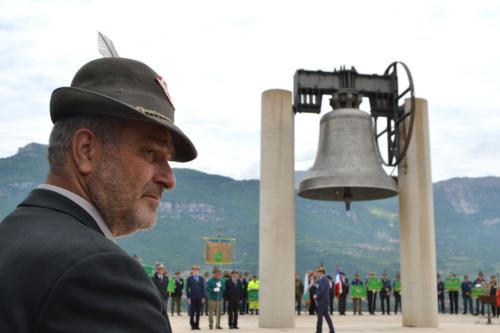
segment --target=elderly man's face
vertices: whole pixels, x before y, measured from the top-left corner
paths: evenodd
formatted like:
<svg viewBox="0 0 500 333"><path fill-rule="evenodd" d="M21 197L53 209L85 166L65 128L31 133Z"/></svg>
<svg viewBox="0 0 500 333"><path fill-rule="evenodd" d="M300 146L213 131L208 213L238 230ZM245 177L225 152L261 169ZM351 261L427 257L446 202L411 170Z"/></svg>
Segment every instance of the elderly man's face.
<svg viewBox="0 0 500 333"><path fill-rule="evenodd" d="M169 132L157 125L144 122L122 121L124 125L121 131L119 144L117 149L103 149L101 158L93 171L87 176L88 188L93 201L103 216L114 236L126 235L139 230L148 229L154 226L157 220L156 211L160 204L163 190L174 188L176 182L174 174L169 165L174 153L171 136Z"/></svg>

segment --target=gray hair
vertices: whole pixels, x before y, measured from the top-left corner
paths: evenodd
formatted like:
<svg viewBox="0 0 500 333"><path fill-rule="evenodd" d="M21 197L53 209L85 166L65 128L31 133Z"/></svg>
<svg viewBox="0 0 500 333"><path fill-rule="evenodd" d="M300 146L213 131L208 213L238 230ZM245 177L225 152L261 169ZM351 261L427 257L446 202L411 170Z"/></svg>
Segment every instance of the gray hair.
<svg viewBox="0 0 500 333"><path fill-rule="evenodd" d="M115 148L118 146L120 133L120 120L114 117L98 115L80 115L61 119L56 122L53 127L50 135L48 151L48 159L51 171L59 169L64 165L64 161L65 153L70 149L74 133L81 128L88 128L99 140L103 142L105 148Z"/></svg>

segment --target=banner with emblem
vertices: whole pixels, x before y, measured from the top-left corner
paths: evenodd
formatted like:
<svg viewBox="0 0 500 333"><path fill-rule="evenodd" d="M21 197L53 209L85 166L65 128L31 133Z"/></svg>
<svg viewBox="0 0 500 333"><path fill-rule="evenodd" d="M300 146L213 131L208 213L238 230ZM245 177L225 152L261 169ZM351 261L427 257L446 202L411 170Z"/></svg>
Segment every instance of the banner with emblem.
<svg viewBox="0 0 500 333"><path fill-rule="evenodd" d="M367 281L367 289L371 291L380 291L382 288L382 283L381 279L374 277L370 277Z"/></svg>
<svg viewBox="0 0 500 333"><path fill-rule="evenodd" d="M461 282L460 278L456 277L449 277L445 279L445 289L448 291L459 291L461 288Z"/></svg>
<svg viewBox="0 0 500 333"><path fill-rule="evenodd" d="M234 256L234 247L236 239L232 238L214 237L204 237L205 243L205 264L215 265L232 264Z"/></svg>
<svg viewBox="0 0 500 333"><path fill-rule="evenodd" d="M352 298L358 298L365 299L367 296L367 290L365 286L363 285L352 285L351 288L351 292Z"/></svg>
<svg viewBox="0 0 500 333"><path fill-rule="evenodd" d="M481 284L474 286L471 290L471 296L474 298L478 298L476 297L482 296L486 294L485 289Z"/></svg>
<svg viewBox="0 0 500 333"><path fill-rule="evenodd" d="M394 291L397 292L401 292L401 281L399 280L395 280L394 283Z"/></svg>

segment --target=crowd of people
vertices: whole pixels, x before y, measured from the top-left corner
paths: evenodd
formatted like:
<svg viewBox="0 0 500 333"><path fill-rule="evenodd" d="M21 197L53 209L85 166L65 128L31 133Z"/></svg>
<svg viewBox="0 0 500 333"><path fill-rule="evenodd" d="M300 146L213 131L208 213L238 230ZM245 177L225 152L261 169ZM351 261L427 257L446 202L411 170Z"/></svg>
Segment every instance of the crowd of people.
<svg viewBox="0 0 500 333"><path fill-rule="evenodd" d="M380 279L371 271L365 280L361 279L360 274L355 272L353 279L350 283L344 272L339 272L335 282L331 276L327 276L330 282L330 299L329 310L332 315L334 311L334 298L338 298L338 311L340 315L345 315L348 296L352 288L358 288L358 292L351 295L352 303L352 310L354 315L362 315L365 301L369 315L375 315L377 310L377 296L380 300L380 308L383 315L391 315L391 298L395 299L392 313L397 314L401 311L401 282L399 272L394 277L394 281L390 280L388 275L385 271ZM496 276L492 274L487 282L483 273L479 272L477 278L471 281L466 274L461 281L454 272L448 276L459 280L457 287L453 288L447 286L439 273L437 277L437 300L440 313L459 314L459 296L461 292L462 304L462 314L485 315L485 310L489 305L491 316L500 317L500 292ZM307 289L297 273L295 281L295 289L296 309L298 316L304 312L312 315L316 314L316 304L314 297L317 286L317 278L311 273L308 279L309 283ZM480 301L479 295L496 296L496 304L486 305ZM377 286L373 287L368 283L371 279L380 281ZM363 289L364 293L359 293L359 286ZM446 298L448 298L448 310L446 304Z"/></svg>
<svg viewBox="0 0 500 333"><path fill-rule="evenodd" d="M181 316L181 308L185 306L193 330L200 330L200 316L208 316L208 329L221 329L221 316L227 314L228 328L238 330L238 315L259 315L259 291L260 283L255 274L250 278L248 271L243 273L236 270L222 272L217 266L211 273L207 272L200 276L200 266L193 266L186 280L180 272L175 272L174 276L170 277L163 264L157 264L152 279L159 291L165 304L165 309L170 302L170 314ZM329 291L327 310L333 316L336 297L337 301L337 310L340 315L346 315L349 304L348 299L352 300L352 314L361 316L365 310L371 315L377 314L377 302L380 306L382 316L401 313L401 280L398 272L392 281L386 271L379 277L372 271L363 279L357 271L350 282L344 272L339 271L335 277L325 275ZM437 300L440 313L458 314L461 308L463 314L484 315L489 308L491 315L500 317L500 290L497 285L497 278L493 274L487 281L480 271L476 278L471 281L466 274L461 280L454 272L448 277L460 280L458 288L453 289L445 284L445 280L438 273L437 280ZM309 272L303 282L298 273L295 277L295 297L297 314L319 315L318 310L317 292L321 277L315 272ZM496 296L498 300L497 305L484 305L474 293L474 288L486 295ZM373 286L370 281L376 282ZM461 305L458 298L462 299Z"/></svg>
<svg viewBox="0 0 500 333"><path fill-rule="evenodd" d="M159 263L155 265L155 271L152 278L153 282L157 288L165 305L166 310L170 301L170 316L176 315L181 316L181 302L184 296L186 300L185 304L192 330L200 330L200 316L208 316L209 329L222 329L221 316L228 314L228 329L238 329L238 315L259 315L259 291L260 283L256 275L251 276L248 272L241 273L236 270L222 272L217 266L213 268L212 273L206 272L200 276L200 266L193 265L188 277L184 279L181 272L175 272L174 276L170 277L164 265Z"/></svg>

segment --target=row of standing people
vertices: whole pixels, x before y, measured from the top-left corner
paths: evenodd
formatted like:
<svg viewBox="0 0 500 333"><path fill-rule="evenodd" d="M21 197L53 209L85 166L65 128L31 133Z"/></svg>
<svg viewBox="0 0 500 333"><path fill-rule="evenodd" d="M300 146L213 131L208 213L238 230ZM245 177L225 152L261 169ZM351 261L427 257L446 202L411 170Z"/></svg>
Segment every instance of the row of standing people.
<svg viewBox="0 0 500 333"><path fill-rule="evenodd" d="M394 315L401 311L401 285L399 273L395 275L395 279L392 283L388 278L388 274L384 272L381 281L381 288L377 290L372 290L368 288L368 278L376 278L375 273L370 273L367 279L363 281L357 272L354 277L350 284L344 273L340 271L340 293L335 293L335 283L331 282L329 312L333 315L334 303L334 297L338 298L338 310L340 315L345 315L347 299L350 291L350 287L357 286L363 286L367 288L366 297L368 312L372 315L376 313L377 295L380 299L381 313L391 315L391 293L394 299ZM462 294L463 314L485 315L485 310L488 306L481 303L478 297L473 297L472 292L473 288L482 288L484 296L497 296L497 305L489 305L491 314L500 318L500 293L496 276L491 274L489 281L486 281L482 272L480 272L474 281L469 280L467 275L464 275L459 288ZM437 280L438 310L442 313L446 313L446 308L445 295L448 294L449 306L449 314L459 314L459 290L447 290L445 283L438 273ZM303 302L307 305L309 314L313 315L316 314L316 304L313 300L316 288L316 281L312 278L308 288L308 299L304 302L303 296L304 292L304 285L297 273L295 283L295 287L296 309L298 314L301 315ZM364 297L356 297L352 296L352 306L354 314L362 315L363 301ZM452 273L449 278L456 278L456 274ZM328 280L332 281L332 277L328 276ZM475 304L475 311L473 305L473 300Z"/></svg>
<svg viewBox="0 0 500 333"><path fill-rule="evenodd" d="M459 292L461 292L462 298L463 310L462 314L485 315L485 305L481 303L478 297L473 297L473 288L479 288L484 291L484 295L500 297L500 291L498 288L497 276L491 274L489 281L486 281L482 272L479 272L475 280L469 280L468 275L464 275L461 281L459 290L453 290L447 291L445 284L439 273L437 276L438 308L440 313L447 313L446 308L445 295L448 294L449 306L449 314L459 314ZM500 306L490 305L491 315L499 317L500 315ZM454 278L457 277L455 273L451 273L449 277ZM473 306L473 299L475 304L475 310Z"/></svg>
<svg viewBox="0 0 500 333"><path fill-rule="evenodd" d="M392 294L394 298L394 313L397 314L401 309L400 278L400 274L396 274L394 282L391 282L388 278L388 274L383 272L381 282L381 288L378 290L368 288L368 278L376 278L375 272L369 273L368 277L364 282L360 277L360 273L355 273L354 278L350 283L344 272L339 272L339 281L334 282L332 276L327 276L331 283L329 302L329 312L333 315L334 307L334 298L338 298L338 311L340 315L346 315L347 301L351 288L357 286L362 286L366 288L366 297L357 297L357 295L353 295L352 300L352 306L354 314L362 315L363 299L366 298L367 302L368 311L371 315L375 315L377 295L380 297L380 303L383 314L391 315L391 304L390 299ZM316 304L314 301L314 296L316 292L316 282L315 278L311 276L310 283L307 290L308 296L306 300L303 299L304 291L304 284L296 273L295 288L296 310L299 315L302 313L302 306L304 302L307 306L307 310L310 315L316 314Z"/></svg>
<svg viewBox="0 0 500 333"><path fill-rule="evenodd" d="M260 283L255 275L249 280L247 271L241 275L235 270L223 276L219 268L215 267L210 278L208 271L202 278L199 266L194 265L189 276L185 282L180 272L176 272L174 278L169 278L163 264L157 264L152 279L160 294L167 309L169 295L171 299L171 316L176 308L177 315L181 315L180 311L182 295L185 289L191 330L200 330L200 317L205 313L209 318L209 328L214 329L214 315L215 317L215 329L222 329L220 321L223 314L228 313L228 328L233 329L238 329L238 314L258 314L258 295Z"/></svg>

